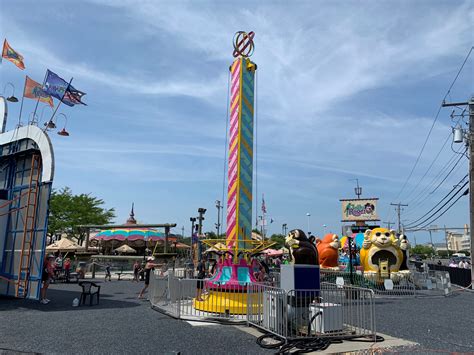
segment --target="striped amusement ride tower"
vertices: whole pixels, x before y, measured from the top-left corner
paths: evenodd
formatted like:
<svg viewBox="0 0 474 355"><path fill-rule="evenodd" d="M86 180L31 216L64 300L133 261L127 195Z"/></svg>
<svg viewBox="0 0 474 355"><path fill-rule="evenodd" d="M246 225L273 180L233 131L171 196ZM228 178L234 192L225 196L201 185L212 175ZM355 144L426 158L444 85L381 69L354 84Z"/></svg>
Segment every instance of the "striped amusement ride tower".
<svg viewBox="0 0 474 355"><path fill-rule="evenodd" d="M271 245L268 241L252 239L252 202L253 168L255 78L257 65L248 58L252 55L254 48L253 40L255 32L238 31L234 37L234 50L233 55L235 59L230 67L230 82L229 133L227 223L225 247L219 249L219 254L216 271L206 282L207 293L203 300L193 299L194 307L199 310L214 313L246 314L249 297L253 299L253 304L258 304L260 299L258 294L253 293L247 297L247 289L249 285L256 282L253 271L259 265L255 255L259 253ZM202 240L205 244L216 249L217 240Z"/></svg>
<svg viewBox="0 0 474 355"><path fill-rule="evenodd" d="M228 248L234 255L235 261L240 250L245 250L247 245L245 241L251 239L252 221L253 142L254 116L255 71L257 67L248 57L253 51L253 41L254 33L237 32L234 42L234 55L235 59L230 68L231 75L230 102L229 154L228 159L228 191L227 214L226 244Z"/></svg>

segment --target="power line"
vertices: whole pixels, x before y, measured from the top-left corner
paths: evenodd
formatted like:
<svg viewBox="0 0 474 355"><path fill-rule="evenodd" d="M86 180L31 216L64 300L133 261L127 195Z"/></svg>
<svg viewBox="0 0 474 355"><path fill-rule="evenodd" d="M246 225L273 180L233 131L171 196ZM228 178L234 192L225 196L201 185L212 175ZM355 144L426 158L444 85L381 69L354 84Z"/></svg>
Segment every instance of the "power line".
<svg viewBox="0 0 474 355"><path fill-rule="evenodd" d="M441 210L451 201L456 197L456 195L469 183L467 180L461 188L459 188L457 192L448 200L430 216L426 218L421 222L417 224L413 225L414 224L408 225L406 226L410 228L415 228L421 226L419 225L425 224L427 220L428 220L434 216ZM449 206L448 210L450 208Z"/></svg>
<svg viewBox="0 0 474 355"><path fill-rule="evenodd" d="M448 161L435 176L428 185L426 185L412 200L407 201L412 207L412 209L421 205L438 189L430 192L428 191L435 186L443 175L447 170L450 170L446 176L442 179L445 180L453 172L452 170L460 163L460 158L456 163L456 155L462 150L460 149L457 153L452 155ZM459 168L455 170L457 171L460 167L457 167ZM452 166L453 162L455 164Z"/></svg>
<svg viewBox="0 0 474 355"><path fill-rule="evenodd" d="M407 224L407 226L413 225L414 224L422 219L430 213L447 198L450 196L453 191L455 191L458 186L464 182L468 176L467 173L462 180L456 185L453 188L450 192L446 195L436 204L427 212L424 215L410 223ZM466 185L465 183L464 187ZM460 188L458 191L459 192Z"/></svg>
<svg viewBox="0 0 474 355"><path fill-rule="evenodd" d="M401 189L397 195L395 199L398 199L405 189L408 182L412 176L414 171L417 166L432 132L433 128L437 121L442 108L445 101L463 69L465 64L474 48L474 46L470 48L470 49L467 55L450 86L443 98L441 103L435 116L432 124L430 128L427 136L418 155L414 165L410 172Z"/></svg>
<svg viewBox="0 0 474 355"><path fill-rule="evenodd" d="M458 197L449 207L438 216L435 219L431 220L421 227L424 228L425 228L430 225L434 222L440 218L458 202L462 197L467 195L468 193L469 195L469 188L465 190L463 194Z"/></svg>
<svg viewBox="0 0 474 355"><path fill-rule="evenodd" d="M444 149L446 145L449 141L453 133L451 131L449 135L448 135L441 148L438 152L434 159L424 174L418 181L418 182L408 195L406 198L407 199L414 193L420 184L434 165L434 164L437 160Z"/></svg>
<svg viewBox="0 0 474 355"><path fill-rule="evenodd" d="M450 175L453 171L455 167L459 164L460 160L465 156L461 155L456 163L451 169L448 173L443 179L436 187L433 191L430 192L430 194L432 194L438 190L438 189L442 184Z"/></svg>

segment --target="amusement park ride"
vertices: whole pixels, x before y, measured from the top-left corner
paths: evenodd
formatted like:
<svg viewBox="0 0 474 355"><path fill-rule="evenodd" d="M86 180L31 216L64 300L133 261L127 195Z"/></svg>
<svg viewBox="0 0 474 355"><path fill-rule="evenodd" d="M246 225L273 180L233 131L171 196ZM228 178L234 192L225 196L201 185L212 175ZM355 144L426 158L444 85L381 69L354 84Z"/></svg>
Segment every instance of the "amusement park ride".
<svg viewBox="0 0 474 355"><path fill-rule="evenodd" d="M249 286L256 282L252 271L256 262L255 256L273 244L264 240L255 240L251 239L252 202L254 102L255 98L255 78L257 65L249 59L254 49L254 32L238 31L234 37L234 61L230 67L230 116L228 170L227 225L225 247L220 249L220 256L215 274L205 283L209 294L202 300L194 299L193 303L195 308L201 311L217 313L243 314L247 311L248 297L253 298L249 304L259 304L261 297L258 293L246 292ZM286 243L290 248L294 265L281 265L281 288L290 290L319 289L320 275L319 267L331 271L339 270L339 257L340 243L338 237L332 234L328 235L322 240L308 239L302 230L291 230L286 238ZM363 237L364 245L359 248L362 261L371 279L393 278L399 271L406 258L407 241L400 242L394 231L377 228L372 231L368 228ZM207 245L214 248L225 240L202 240ZM356 236L351 234L349 239L354 242Z"/></svg>
<svg viewBox="0 0 474 355"><path fill-rule="evenodd" d="M273 243L263 240L255 240L251 238L253 165L254 106L255 94L255 78L257 65L249 59L254 50L254 32L238 31L234 37L234 48L233 55L235 59L230 67L230 116L228 169L227 227L225 240L203 240L202 242L211 247L219 243L225 242L226 247L221 256L214 276L206 283L209 290L209 295L204 301L194 300L195 308L204 311L219 313L229 312L233 314L246 311L247 297L247 284L256 282L252 271L253 267L251 263L252 256L268 248Z"/></svg>
<svg viewBox="0 0 474 355"><path fill-rule="evenodd" d="M54 156L51 142L47 133L35 125L29 125L5 132L7 116L7 106L4 98L0 96L0 116L3 120L2 129L0 133L0 295L6 295L21 298L38 298L41 282L41 276L46 240L48 205L54 174Z"/></svg>

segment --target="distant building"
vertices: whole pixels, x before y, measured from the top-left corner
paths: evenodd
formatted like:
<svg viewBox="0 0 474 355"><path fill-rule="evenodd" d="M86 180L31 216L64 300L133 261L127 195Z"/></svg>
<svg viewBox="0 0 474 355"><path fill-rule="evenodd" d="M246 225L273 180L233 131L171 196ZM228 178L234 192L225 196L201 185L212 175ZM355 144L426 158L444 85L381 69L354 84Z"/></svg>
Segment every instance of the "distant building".
<svg viewBox="0 0 474 355"><path fill-rule="evenodd" d="M463 250L470 250L470 237L468 225L466 224L462 232L456 231L446 231L446 237L449 250L457 252Z"/></svg>
<svg viewBox="0 0 474 355"><path fill-rule="evenodd" d="M446 243L433 243L433 245L432 245L436 252L442 251L446 251L447 250L446 245Z"/></svg>

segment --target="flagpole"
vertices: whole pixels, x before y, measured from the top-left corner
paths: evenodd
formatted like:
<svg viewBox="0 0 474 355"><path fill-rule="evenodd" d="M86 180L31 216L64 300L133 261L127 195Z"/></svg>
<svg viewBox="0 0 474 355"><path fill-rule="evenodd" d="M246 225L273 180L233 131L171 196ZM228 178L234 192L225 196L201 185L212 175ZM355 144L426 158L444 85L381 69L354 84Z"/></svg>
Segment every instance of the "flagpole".
<svg viewBox="0 0 474 355"><path fill-rule="evenodd" d="M49 121L50 122L52 121L58 109L63 101L64 98L73 80L73 78L71 78L69 83L68 84L64 93L59 103L56 107Z"/></svg>
<svg viewBox="0 0 474 355"><path fill-rule="evenodd" d="M27 76L25 76L25 81L24 88L22 96L21 104L20 108L19 117L18 126L20 126L21 122L21 118L23 105L24 99L24 94L26 86L27 80Z"/></svg>
<svg viewBox="0 0 474 355"><path fill-rule="evenodd" d="M40 97L38 97L34 112L33 113L33 119L34 121L34 117L35 117L38 106L39 105ZM48 70L45 74L45 76L43 81L42 90L44 87L47 76ZM38 120L38 126L39 124L39 118ZM52 96L51 99L52 101Z"/></svg>
<svg viewBox="0 0 474 355"><path fill-rule="evenodd" d="M0 64L2 64L3 60L3 53L5 46L6 42L6 38L5 37L2 49L2 52L0 58Z"/></svg>

